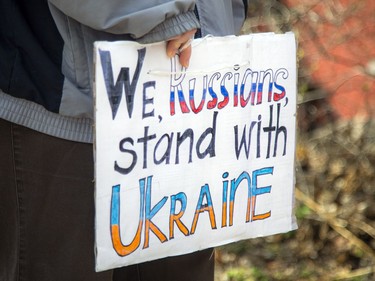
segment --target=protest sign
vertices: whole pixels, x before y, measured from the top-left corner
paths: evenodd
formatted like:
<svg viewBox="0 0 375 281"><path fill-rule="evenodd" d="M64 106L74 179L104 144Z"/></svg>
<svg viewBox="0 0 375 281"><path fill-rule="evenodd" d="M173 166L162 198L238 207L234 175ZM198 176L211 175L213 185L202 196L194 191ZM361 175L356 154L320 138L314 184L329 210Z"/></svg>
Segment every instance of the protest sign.
<svg viewBox="0 0 375 281"><path fill-rule="evenodd" d="M269 33L215 38L209 37L192 41L193 52L188 70L179 66L177 54L173 59L166 58L165 43L143 45L133 42L96 42L95 47L95 110L96 256L96 267L98 271L191 252L240 240L286 232L296 228L293 212L293 206L296 103L296 50L294 34L290 33L277 35Z"/></svg>

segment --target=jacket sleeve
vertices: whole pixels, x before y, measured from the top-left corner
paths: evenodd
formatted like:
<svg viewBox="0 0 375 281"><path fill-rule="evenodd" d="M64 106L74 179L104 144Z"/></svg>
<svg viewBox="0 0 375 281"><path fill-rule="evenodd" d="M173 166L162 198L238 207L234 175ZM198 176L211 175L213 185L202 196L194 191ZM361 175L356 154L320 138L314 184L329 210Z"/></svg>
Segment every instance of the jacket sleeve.
<svg viewBox="0 0 375 281"><path fill-rule="evenodd" d="M97 30L115 34L128 34L136 40L142 43L147 43L165 40L174 36L179 35L187 31L195 28L199 28L199 22L194 13L195 0L177 0L173 1L169 0L110 0L106 1L96 0L49 0L50 4L54 6L66 15L85 25Z"/></svg>
<svg viewBox="0 0 375 281"><path fill-rule="evenodd" d="M240 30L247 16L249 0L232 0L233 18L234 25L236 29L236 30Z"/></svg>

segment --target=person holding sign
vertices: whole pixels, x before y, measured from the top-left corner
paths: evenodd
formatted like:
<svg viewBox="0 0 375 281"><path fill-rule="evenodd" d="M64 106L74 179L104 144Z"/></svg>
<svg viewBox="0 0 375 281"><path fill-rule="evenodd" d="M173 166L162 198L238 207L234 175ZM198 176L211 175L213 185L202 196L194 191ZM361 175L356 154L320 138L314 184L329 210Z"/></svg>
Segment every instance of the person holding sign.
<svg viewBox="0 0 375 281"><path fill-rule="evenodd" d="M187 67L192 50L188 42L194 35L203 36L210 34L218 36L238 34L246 15L247 1L238 0L130 1L69 0L29 1L11 1L3 0L0 6L0 104L0 280L49 280L91 280L109 281L114 280L213 280L213 264L212 249L184 256L164 259L111 271L96 273L94 269L94 184L92 147L93 135L93 100L92 95L93 41L135 40L141 43L167 41L166 54L171 58L178 52L181 65Z"/></svg>

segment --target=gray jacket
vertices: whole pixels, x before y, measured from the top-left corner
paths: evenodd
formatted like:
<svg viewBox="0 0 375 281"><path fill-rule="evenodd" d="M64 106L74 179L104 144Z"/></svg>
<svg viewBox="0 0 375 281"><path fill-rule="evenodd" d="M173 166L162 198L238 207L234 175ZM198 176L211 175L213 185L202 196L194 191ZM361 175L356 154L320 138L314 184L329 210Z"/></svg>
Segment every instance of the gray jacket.
<svg viewBox="0 0 375 281"><path fill-rule="evenodd" d="M0 117L50 135L70 140L90 143L93 139L92 123L93 119L93 104L91 83L93 75L93 41L135 40L141 43L148 43L162 41L197 27L202 36L210 34L217 36L221 36L239 33L245 17L246 1L238 0L187 0L165 1L155 0L135 1L113 0L104 2L97 0L49 0L49 8L57 28L63 40L61 69L63 76L61 95L56 111L50 110L41 102L36 102L10 94L4 89L0 89Z"/></svg>

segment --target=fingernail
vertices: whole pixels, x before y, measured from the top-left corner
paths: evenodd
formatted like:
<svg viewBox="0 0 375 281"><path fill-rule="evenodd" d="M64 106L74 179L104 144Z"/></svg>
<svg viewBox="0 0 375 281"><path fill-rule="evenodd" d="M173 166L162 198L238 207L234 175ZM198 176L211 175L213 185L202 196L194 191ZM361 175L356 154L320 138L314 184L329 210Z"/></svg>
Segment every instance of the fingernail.
<svg viewBox="0 0 375 281"><path fill-rule="evenodd" d="M173 51L168 51L167 54L168 57L171 58L175 55Z"/></svg>

